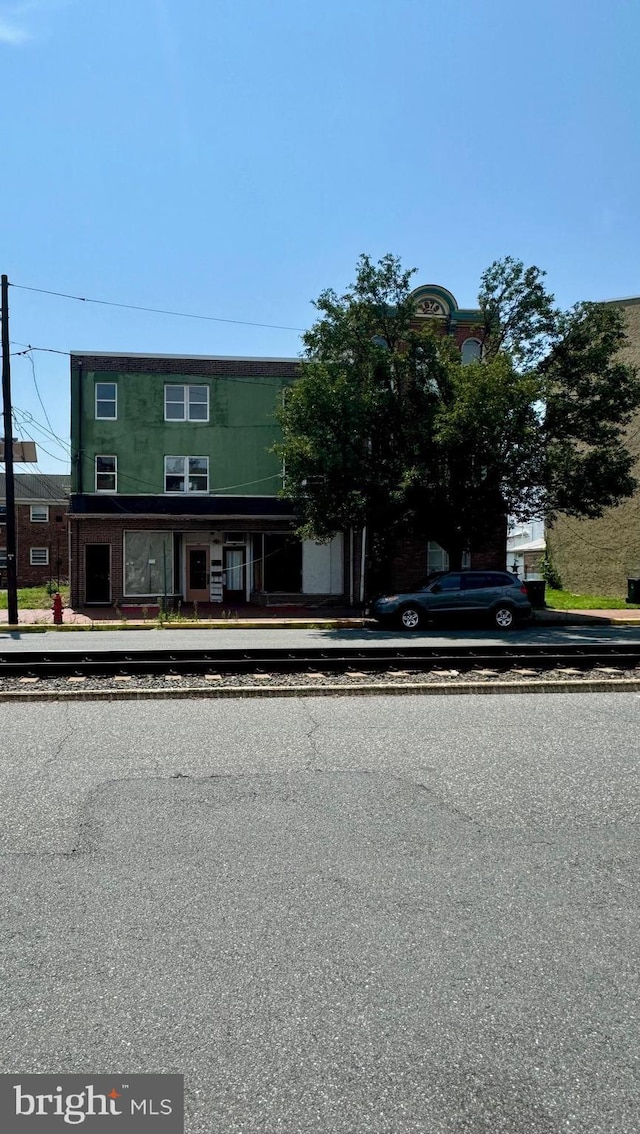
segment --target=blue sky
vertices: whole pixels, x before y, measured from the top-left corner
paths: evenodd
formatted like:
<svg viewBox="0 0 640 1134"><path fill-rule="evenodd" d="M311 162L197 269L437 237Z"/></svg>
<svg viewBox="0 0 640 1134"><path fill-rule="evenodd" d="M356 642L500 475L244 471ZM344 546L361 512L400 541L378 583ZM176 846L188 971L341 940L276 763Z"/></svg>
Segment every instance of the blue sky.
<svg viewBox="0 0 640 1134"><path fill-rule="evenodd" d="M417 272L415 283L440 282L466 307L475 301L480 273L493 259L509 254L544 268L559 303L640 294L639 6L636 0L439 0L163 0L0 0L0 52L5 106L0 123L3 174L0 267L13 283L128 303L304 329L313 320L311 301L326 285L342 289L353 277L357 255L393 252ZM296 355L300 347L297 332L173 318L78 303L11 288L11 340L50 348L204 354ZM33 356L38 384L55 434L68 438L68 359L39 352ZM29 360L16 356L12 365L14 405L43 423ZM65 471L65 448L24 427L47 446L38 466L46 472Z"/></svg>

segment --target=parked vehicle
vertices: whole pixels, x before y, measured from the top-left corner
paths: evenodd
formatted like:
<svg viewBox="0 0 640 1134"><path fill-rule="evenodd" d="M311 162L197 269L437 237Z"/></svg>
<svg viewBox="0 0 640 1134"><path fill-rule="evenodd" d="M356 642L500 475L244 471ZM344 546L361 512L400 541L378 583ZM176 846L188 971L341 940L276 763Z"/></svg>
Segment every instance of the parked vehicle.
<svg viewBox="0 0 640 1134"><path fill-rule="evenodd" d="M392 624L406 630L418 630L429 621L445 617L464 616L469 620L473 617L488 616L498 629L509 630L520 620L531 618L532 608L526 588L518 577L506 571L474 571L446 572L422 588L411 592L379 597L371 606L370 615L381 624Z"/></svg>

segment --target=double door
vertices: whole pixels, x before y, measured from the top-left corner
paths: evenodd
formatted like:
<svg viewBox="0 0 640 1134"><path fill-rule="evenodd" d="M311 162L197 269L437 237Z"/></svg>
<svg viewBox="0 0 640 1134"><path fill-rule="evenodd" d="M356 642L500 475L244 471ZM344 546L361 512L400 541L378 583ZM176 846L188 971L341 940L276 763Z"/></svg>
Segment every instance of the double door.
<svg viewBox="0 0 640 1134"><path fill-rule="evenodd" d="M211 601L210 593L211 562L209 545L187 545L186 560L186 601L190 602L207 603ZM229 547L223 549L223 601L236 603L245 602L245 547Z"/></svg>

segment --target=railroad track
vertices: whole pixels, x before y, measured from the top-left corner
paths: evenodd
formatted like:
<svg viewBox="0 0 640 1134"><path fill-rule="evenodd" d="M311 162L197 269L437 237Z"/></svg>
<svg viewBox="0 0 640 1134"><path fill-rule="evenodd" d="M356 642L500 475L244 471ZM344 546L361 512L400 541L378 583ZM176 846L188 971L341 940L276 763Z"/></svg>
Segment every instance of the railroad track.
<svg viewBox="0 0 640 1134"><path fill-rule="evenodd" d="M374 673L408 668L425 672L452 668L461 672L481 668L502 671L520 668L541 670L566 667L589 670L602 666L628 670L640 666L640 643L578 645L535 644L434 647L424 646L388 647L382 646L362 647L232 650L202 650L32 651L0 651L0 677L106 676L144 674L198 674L214 672L222 674L281 673L302 673L316 670L343 672L355 669Z"/></svg>

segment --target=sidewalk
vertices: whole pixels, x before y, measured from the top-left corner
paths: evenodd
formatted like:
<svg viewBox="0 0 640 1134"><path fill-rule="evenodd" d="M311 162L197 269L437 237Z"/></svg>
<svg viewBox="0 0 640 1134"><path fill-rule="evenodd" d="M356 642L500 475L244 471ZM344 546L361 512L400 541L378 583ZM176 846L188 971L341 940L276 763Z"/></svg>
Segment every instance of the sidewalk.
<svg viewBox="0 0 640 1134"><path fill-rule="evenodd" d="M640 609L628 608L618 608L620 609L563 611L546 609L534 611L535 622L551 625L591 625L595 624L610 625L627 625L640 626Z"/></svg>
<svg viewBox="0 0 640 1134"><path fill-rule="evenodd" d="M206 628L295 627L302 629L319 627L362 627L365 619L348 608L327 610L294 608L257 607L249 610L208 612L197 619L186 617L183 621L172 617L162 624L166 627L197 630ZM560 611L546 609L534 611L534 624L568 626L569 625L640 626L640 609L621 608L612 610ZM156 629L161 625L155 615L144 620L138 614L118 613L112 610L102 612L102 618L66 607L63 612L63 625L79 628L83 626L112 630L127 629ZM50 609L28 610L19 610L19 626L53 627L53 614ZM0 610L0 624L6 624L8 619L6 610Z"/></svg>
<svg viewBox="0 0 640 1134"><path fill-rule="evenodd" d="M88 613L67 608L63 609L63 627L90 628L109 630L142 629L158 629L161 625L170 628L190 629L194 630L221 627L227 629L235 627L242 628L295 627L299 628L332 627L363 627L363 616L355 614L352 609L331 609L327 611L320 609L258 607L249 610L245 608L237 612L229 609L215 613L207 611L195 619L187 614L180 620L172 615L161 624L155 614L143 619L138 612L134 614L124 611L120 615L112 610ZM54 628L52 609L18 610L19 627L41 627ZM0 610L0 625L6 625L8 620L8 610Z"/></svg>

